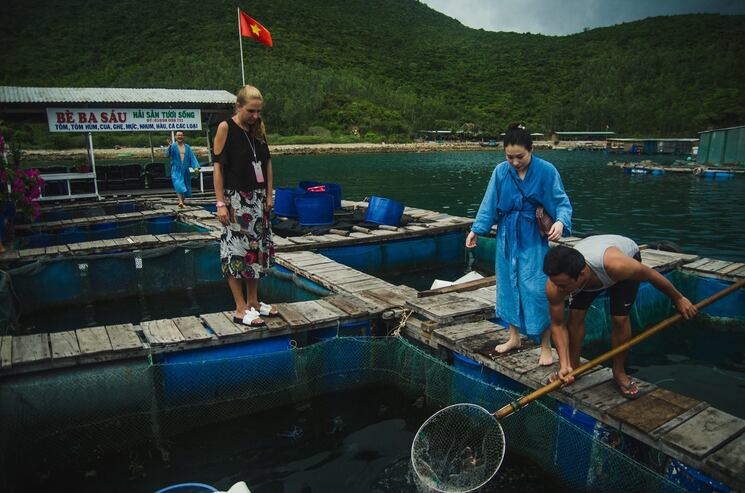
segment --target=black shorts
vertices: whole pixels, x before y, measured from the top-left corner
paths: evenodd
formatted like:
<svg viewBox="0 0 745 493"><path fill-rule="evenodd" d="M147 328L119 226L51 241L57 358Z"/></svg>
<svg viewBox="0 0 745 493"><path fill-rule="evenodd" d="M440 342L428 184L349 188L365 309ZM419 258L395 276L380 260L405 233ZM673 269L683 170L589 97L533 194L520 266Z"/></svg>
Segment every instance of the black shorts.
<svg viewBox="0 0 745 493"><path fill-rule="evenodd" d="M587 310L591 305L595 298L603 292L607 292L610 299L610 313L614 316L628 316L631 310L639 289L640 283L639 281L629 279L616 283L605 290L593 291L582 291L573 297L569 306L570 309ZM638 253L634 258L639 261L641 260Z"/></svg>

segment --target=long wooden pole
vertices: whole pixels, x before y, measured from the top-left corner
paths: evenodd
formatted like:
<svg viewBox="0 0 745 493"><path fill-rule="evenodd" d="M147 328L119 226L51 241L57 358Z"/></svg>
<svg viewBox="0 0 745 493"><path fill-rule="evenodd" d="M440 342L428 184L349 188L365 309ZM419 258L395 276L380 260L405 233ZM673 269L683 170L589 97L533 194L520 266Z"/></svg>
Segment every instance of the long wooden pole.
<svg viewBox="0 0 745 493"><path fill-rule="evenodd" d="M610 359L642 341L682 320L682 316L679 313L664 320L653 326L626 342L586 363L573 371L568 375L575 377ZM501 419L518 410L534 400L543 396L560 387L565 384L559 379L553 382L516 401L514 401L500 409L494 413L497 419ZM695 305L699 310L720 299L745 286L745 278L724 289Z"/></svg>

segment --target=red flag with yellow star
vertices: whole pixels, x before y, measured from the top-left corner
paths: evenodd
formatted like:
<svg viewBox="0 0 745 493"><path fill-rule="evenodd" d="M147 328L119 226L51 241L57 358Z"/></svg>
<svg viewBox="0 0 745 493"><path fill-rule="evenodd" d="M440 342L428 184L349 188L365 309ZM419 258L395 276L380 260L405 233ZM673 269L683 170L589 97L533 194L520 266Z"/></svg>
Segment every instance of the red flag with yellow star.
<svg viewBox="0 0 745 493"><path fill-rule="evenodd" d="M271 47L272 47L272 40L270 32L265 27L242 11L240 11L240 32L242 36L253 38L259 42Z"/></svg>

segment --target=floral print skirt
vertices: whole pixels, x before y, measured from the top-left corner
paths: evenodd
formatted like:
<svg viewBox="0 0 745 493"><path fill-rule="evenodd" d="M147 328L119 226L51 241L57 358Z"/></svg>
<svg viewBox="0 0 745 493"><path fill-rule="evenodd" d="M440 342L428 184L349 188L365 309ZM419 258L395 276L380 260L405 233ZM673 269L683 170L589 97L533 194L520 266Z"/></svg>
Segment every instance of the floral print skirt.
<svg viewBox="0 0 745 493"><path fill-rule="evenodd" d="M224 200L229 213L230 221L229 225L223 227L220 242L220 254L223 276L247 279L258 279L268 274L268 270L274 263L275 248L272 239L271 224L268 213L264 210L264 203L266 195L266 190L240 191L225 189L224 194Z"/></svg>

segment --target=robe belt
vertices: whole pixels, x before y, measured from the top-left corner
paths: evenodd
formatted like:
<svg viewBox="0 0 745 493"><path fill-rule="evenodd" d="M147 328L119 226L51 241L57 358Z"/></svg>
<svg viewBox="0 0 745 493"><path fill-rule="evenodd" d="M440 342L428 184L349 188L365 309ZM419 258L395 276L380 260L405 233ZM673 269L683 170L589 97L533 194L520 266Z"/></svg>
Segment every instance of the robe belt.
<svg viewBox="0 0 745 493"><path fill-rule="evenodd" d="M504 234L498 234L501 240L500 248L503 253L503 256L508 257L510 253L508 250L509 246L506 240L508 234L512 235L515 239L515 245L519 248L520 244L519 229L516 225L520 215L521 216L535 221L535 214L536 208L525 202L523 209L514 209L509 211L503 216L500 227L504 227Z"/></svg>

